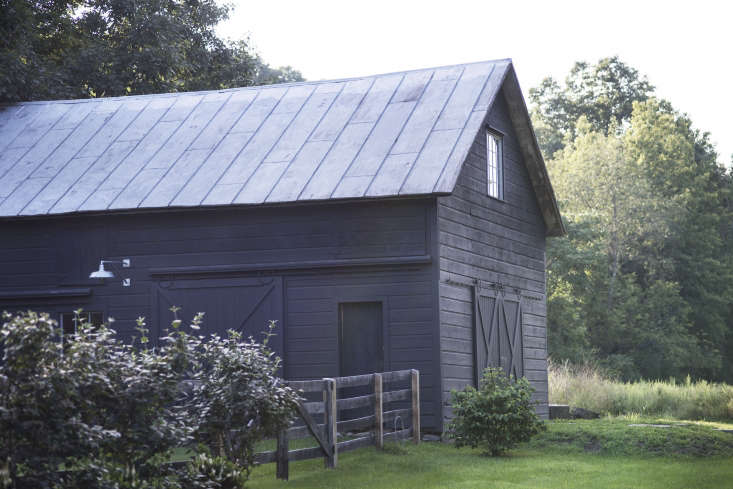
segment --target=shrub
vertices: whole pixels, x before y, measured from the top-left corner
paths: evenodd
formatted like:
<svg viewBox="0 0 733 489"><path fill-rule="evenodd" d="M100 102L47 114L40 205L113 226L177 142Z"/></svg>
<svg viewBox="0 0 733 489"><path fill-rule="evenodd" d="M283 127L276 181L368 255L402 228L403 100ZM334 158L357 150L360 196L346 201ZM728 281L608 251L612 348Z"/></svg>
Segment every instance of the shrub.
<svg viewBox="0 0 733 489"><path fill-rule="evenodd" d="M239 333L230 330L226 339L213 335L201 348L201 369L196 375L198 387L194 391L194 407L200 419L200 423L194 435L197 442L214 448L217 455L225 457L246 469L248 474L253 462L255 443L266 437L275 435L288 426L298 398L298 392L288 386L277 376L282 362L268 347L268 340L276 325L272 321L264 341L259 343L250 338L245 342Z"/></svg>
<svg viewBox="0 0 733 489"><path fill-rule="evenodd" d="M85 371L77 372L70 369L70 356L64 354L57 335L56 323L46 314L27 313L14 316L3 312L3 324L0 333L0 349L3 355L0 365L0 463L2 475L2 487L49 487L60 484L69 484L74 474L58 471L60 465L75 466L105 443L118 437L118 433L85 419L83 413L88 394L95 391L105 380L90 378Z"/></svg>
<svg viewBox="0 0 733 489"><path fill-rule="evenodd" d="M525 378L513 380L508 377L502 368L490 368L485 370L478 389L468 385L463 391L452 391L452 405L454 417L448 428L449 434L455 441L456 447L469 446L473 448L482 447L492 456L497 456L514 447L521 442L527 441L534 435L540 432L544 427L534 410L531 400L533 389Z"/></svg>
<svg viewBox="0 0 733 489"><path fill-rule="evenodd" d="M199 452L188 466L188 472L181 475L181 487L184 489L212 488L221 489L242 489L248 478L248 471L226 458L213 456L205 449Z"/></svg>
<svg viewBox="0 0 733 489"><path fill-rule="evenodd" d="M281 361L266 347L231 331L227 339L212 337L210 343L183 331L177 318L156 348L150 347L143 317L138 320L139 336L132 345L121 342L107 324L94 328L82 322L77 334L65 337L62 344L56 323L46 315L30 312L13 316L3 312L0 347L0 487L162 488L183 486L187 488L220 487L221 478L233 487L249 474L254 442L288 424L298 393L281 384L276 375ZM192 469L168 464L176 448L195 446L199 440L218 447L221 458L195 458ZM198 314L190 326L192 330L198 330L203 313ZM208 453L208 447L202 451L194 447L195 454ZM188 477L196 471L201 477Z"/></svg>

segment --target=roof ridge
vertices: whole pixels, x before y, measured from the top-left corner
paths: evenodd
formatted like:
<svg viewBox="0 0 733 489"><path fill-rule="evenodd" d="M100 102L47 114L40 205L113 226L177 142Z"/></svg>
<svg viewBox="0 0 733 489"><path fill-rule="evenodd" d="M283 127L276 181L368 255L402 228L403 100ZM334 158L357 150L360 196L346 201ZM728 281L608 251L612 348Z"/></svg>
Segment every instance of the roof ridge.
<svg viewBox="0 0 733 489"><path fill-rule="evenodd" d="M42 100L36 101L27 101L8 103L0 103L0 107L13 107L31 105L97 103L114 100L129 100L152 97L176 97L184 95L203 95L213 93L224 93L248 90L259 90L277 87L286 87L330 83L338 83L369 78L374 78L399 74L407 74L421 71L436 70L455 67L462 67L479 64L488 63L513 62L511 57L470 62L427 67L407 70L380 73L351 77L332 79L309 80L296 82L254 85L221 89L175 92L168 92L149 94L126 95L122 96L90 98Z"/></svg>

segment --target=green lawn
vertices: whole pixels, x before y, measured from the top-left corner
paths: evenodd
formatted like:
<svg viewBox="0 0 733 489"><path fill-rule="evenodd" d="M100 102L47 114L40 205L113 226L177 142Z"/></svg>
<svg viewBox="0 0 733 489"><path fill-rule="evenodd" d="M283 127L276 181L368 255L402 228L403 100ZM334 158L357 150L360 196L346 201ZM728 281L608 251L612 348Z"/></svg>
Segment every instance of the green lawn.
<svg viewBox="0 0 733 489"><path fill-rule="evenodd" d="M339 467L334 470L324 470L322 459L290 463L290 482L275 480L273 463L254 469L248 488L252 489L269 488L342 488L346 489L377 488L616 488L733 488L733 434L717 432L709 425L691 424L669 428L629 427L629 423L657 423L662 420L613 418L603 420L548 423L549 429L532 442L499 458L484 457L479 450L457 449L445 443L432 443L392 445L382 453L370 447L339 455Z"/></svg>

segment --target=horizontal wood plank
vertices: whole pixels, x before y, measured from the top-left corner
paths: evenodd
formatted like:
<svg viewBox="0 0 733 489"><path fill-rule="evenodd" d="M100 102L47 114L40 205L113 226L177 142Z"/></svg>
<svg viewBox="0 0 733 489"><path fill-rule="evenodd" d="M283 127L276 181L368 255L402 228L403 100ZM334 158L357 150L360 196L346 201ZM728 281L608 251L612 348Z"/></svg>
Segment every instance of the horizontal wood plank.
<svg viewBox="0 0 733 489"><path fill-rule="evenodd" d="M374 393L366 395L342 399L338 399L337 403L339 411L344 410L353 409L357 408L362 407L372 406L375 397Z"/></svg>
<svg viewBox="0 0 733 489"><path fill-rule="evenodd" d="M323 391L324 387L324 383L322 379L317 380L293 381L287 382L290 387L300 390L306 393Z"/></svg>
<svg viewBox="0 0 733 489"><path fill-rule="evenodd" d="M363 417L340 421L337 422L337 430L344 432L359 430L367 428L373 428L375 423L376 415L370 415Z"/></svg>
<svg viewBox="0 0 733 489"><path fill-rule="evenodd" d="M385 433L384 436L385 441L396 441L405 439L409 438L412 434L412 428L406 428L398 431L394 431L387 433Z"/></svg>
<svg viewBox="0 0 733 489"><path fill-rule="evenodd" d="M320 447L311 447L307 448L292 450L288 452L288 457L290 461L295 461L322 457L325 455L323 451Z"/></svg>
<svg viewBox="0 0 733 489"><path fill-rule="evenodd" d="M411 370L400 370L402 371L383 372L382 375L383 382L387 383L401 381L409 379L411 374Z"/></svg>
<svg viewBox="0 0 733 489"><path fill-rule="evenodd" d="M361 386L371 385L373 382L373 374L366 374L362 375L343 377L338 377L334 378L337 388L343 388Z"/></svg>
<svg viewBox="0 0 733 489"><path fill-rule="evenodd" d="M276 451L269 451L267 452L259 452L254 454L254 464L263 464L275 462L276 458Z"/></svg>
<svg viewBox="0 0 733 489"><path fill-rule="evenodd" d="M383 402L385 403L397 401L407 400L411 400L411 389L401 389L401 390L385 392L383 394Z"/></svg>
<svg viewBox="0 0 733 489"><path fill-rule="evenodd" d="M370 433L368 435L350 440L346 441L339 442L337 445L337 452L344 452L367 446L374 444L374 435Z"/></svg>

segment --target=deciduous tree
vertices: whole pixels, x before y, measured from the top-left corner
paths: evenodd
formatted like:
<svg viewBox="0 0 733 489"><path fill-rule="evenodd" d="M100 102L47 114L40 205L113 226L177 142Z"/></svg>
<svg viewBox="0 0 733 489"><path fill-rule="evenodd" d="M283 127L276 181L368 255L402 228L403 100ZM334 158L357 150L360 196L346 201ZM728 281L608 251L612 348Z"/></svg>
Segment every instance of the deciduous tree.
<svg viewBox="0 0 733 489"><path fill-rule="evenodd" d="M228 41L217 37L214 27L229 16L229 7L219 4L214 0L8 0L0 0L2 7L0 21L0 101L15 101L60 98L96 97L226 88L251 85L255 83L272 83L302 80L300 73L289 67L275 69L264 63L245 41Z"/></svg>

